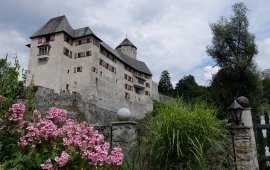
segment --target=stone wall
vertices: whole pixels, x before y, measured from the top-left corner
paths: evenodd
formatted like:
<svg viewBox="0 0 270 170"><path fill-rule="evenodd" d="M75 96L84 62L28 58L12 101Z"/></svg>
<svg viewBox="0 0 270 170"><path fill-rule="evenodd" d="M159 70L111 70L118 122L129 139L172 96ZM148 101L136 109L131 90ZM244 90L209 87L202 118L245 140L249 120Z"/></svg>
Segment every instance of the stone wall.
<svg viewBox="0 0 270 170"><path fill-rule="evenodd" d="M83 100L81 96L77 94L74 93L72 94L68 92L55 93L54 90L42 87L38 87L38 89L35 95L35 107L40 110L42 111L46 111L51 107L57 107L66 109L69 113L74 114L77 116L83 117L85 118L87 122L94 124L100 124L105 125L112 121L116 121L116 112L111 111L97 107L96 102L95 100Z"/></svg>

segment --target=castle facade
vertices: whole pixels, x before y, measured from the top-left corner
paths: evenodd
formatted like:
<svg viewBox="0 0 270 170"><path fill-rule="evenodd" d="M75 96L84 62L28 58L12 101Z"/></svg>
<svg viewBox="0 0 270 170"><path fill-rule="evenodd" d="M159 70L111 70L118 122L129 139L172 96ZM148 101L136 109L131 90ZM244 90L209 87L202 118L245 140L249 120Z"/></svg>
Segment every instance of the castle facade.
<svg viewBox="0 0 270 170"><path fill-rule="evenodd" d="M126 37L114 50L97 36L93 32L89 27L77 29L73 29L65 16L60 16L49 20L46 24L39 29L30 37L31 43L27 45L30 49L28 69L27 84L33 79L35 85L52 89L57 93L65 92L74 93L79 93L84 99L93 101L97 106L108 110L115 111L124 107L129 108L133 114L144 113L152 110L152 104L151 97L152 93L157 93L153 89L152 74L144 62L137 60L137 48Z"/></svg>

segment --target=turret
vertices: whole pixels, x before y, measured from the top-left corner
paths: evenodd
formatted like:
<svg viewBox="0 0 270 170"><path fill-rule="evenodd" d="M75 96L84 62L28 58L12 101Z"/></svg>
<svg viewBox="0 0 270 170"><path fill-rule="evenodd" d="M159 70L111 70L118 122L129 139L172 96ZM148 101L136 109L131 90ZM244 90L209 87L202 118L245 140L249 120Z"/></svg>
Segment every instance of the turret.
<svg viewBox="0 0 270 170"><path fill-rule="evenodd" d="M137 51L137 50L136 46L131 43L130 40L129 41L126 37L116 48L117 50L130 57L136 59Z"/></svg>

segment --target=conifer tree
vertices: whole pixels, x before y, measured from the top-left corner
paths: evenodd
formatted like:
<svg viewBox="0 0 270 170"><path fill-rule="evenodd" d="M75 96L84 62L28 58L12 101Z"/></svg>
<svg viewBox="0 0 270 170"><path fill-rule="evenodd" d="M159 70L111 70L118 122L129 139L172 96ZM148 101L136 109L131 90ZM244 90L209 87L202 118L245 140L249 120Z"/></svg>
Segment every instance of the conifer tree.
<svg viewBox="0 0 270 170"><path fill-rule="evenodd" d="M164 70L161 74L160 80L158 84L158 91L163 94L171 96L172 94L173 96L173 88L169 74L170 73L166 70Z"/></svg>

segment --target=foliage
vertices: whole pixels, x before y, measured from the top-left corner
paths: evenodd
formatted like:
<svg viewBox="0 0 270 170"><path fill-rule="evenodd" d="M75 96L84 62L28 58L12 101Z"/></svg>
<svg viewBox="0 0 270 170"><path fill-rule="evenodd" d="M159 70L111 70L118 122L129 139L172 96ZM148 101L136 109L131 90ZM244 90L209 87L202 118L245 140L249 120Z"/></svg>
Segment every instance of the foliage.
<svg viewBox="0 0 270 170"><path fill-rule="evenodd" d="M8 61L8 57L6 56L5 58L1 59L0 60L0 95L6 96L8 100L3 104L0 105L0 111L2 111L8 109L12 102L18 97L19 93L19 79L18 81L19 76L19 72L20 68L19 63L17 57L14 58L14 65L11 65L10 61L9 63Z"/></svg>
<svg viewBox="0 0 270 170"><path fill-rule="evenodd" d="M210 88L212 95L213 98L216 103L216 105L220 106L224 111L230 105L233 99L235 99L240 96L244 96L248 98L249 98L251 106L255 109L256 105L257 107L261 101L260 96L261 98L261 83L257 72L252 70L241 71L237 71L232 69L226 68L228 69L222 69L215 75ZM218 118L224 118L225 114L221 114Z"/></svg>
<svg viewBox="0 0 270 170"><path fill-rule="evenodd" d="M230 102L237 97L242 95L248 97L253 108L257 106L260 100L261 90L261 86L259 78L259 74L257 72L256 67L253 61L254 55L257 54L257 48L255 42L255 36L248 32L249 23L246 15L247 11L247 7L242 2L234 4L232 8L234 14L228 19L222 18L216 23L210 24L213 34L212 45L207 47L207 52L217 63L221 68L221 69L214 77L211 84L211 91L213 96L213 100L217 102L216 104L224 109L229 106ZM223 118L224 114L220 116Z"/></svg>
<svg viewBox="0 0 270 170"><path fill-rule="evenodd" d="M232 8L234 15L232 15L229 21L225 18L221 18L217 23L210 24L213 34L212 46L208 46L207 49L208 54L213 57L221 68L229 68L240 69L245 70L253 65L253 58L256 53L257 55L257 48L255 42L255 36L247 31L249 25L248 20L246 15L247 11L247 7L242 3L236 3Z"/></svg>
<svg viewBox="0 0 270 170"><path fill-rule="evenodd" d="M201 99L208 102L208 103L212 103L211 98L209 91L206 87L200 86L195 82L195 80L194 76L190 75L186 76L184 76L176 85L175 90L178 96L182 97L182 99L186 102L193 102L197 100Z"/></svg>
<svg viewBox="0 0 270 170"><path fill-rule="evenodd" d="M0 133L1 137L0 142L0 158L1 166L5 169L13 168L18 169L62 169L60 168L69 169L93 169L121 165L123 157L121 148L117 147L113 148L110 155L109 152L109 143L104 140L104 137L86 123L87 122L77 123L71 119L67 119L67 114L66 110L55 108L56 107L50 109L47 115L43 115L35 109L32 114L25 112L25 106L20 103L17 104L13 104L9 111L2 115L1 119Z"/></svg>
<svg viewBox="0 0 270 170"><path fill-rule="evenodd" d="M169 74L170 73L166 70L164 70L161 74L160 80L158 84L158 91L163 94L170 96L173 94L173 88Z"/></svg>
<svg viewBox="0 0 270 170"><path fill-rule="evenodd" d="M222 127L221 121L215 117L216 110L203 103L194 103L194 105L185 104L183 101L179 100L176 104L168 103L167 104L155 102L155 108L153 112L154 117L151 118L148 124L149 132L145 137L148 148L144 150L147 151L146 155L151 161L152 169L210 169L216 166L220 166L226 161L224 145L222 143L226 136L225 130ZM209 160L209 158L214 158L216 159L214 163Z"/></svg>

